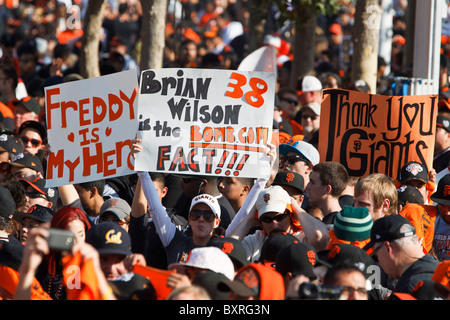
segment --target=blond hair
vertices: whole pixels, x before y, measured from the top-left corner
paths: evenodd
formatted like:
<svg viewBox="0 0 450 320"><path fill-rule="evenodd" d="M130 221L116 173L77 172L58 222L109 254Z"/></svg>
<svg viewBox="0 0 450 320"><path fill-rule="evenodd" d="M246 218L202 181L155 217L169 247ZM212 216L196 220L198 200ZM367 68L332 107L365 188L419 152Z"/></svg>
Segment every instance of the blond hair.
<svg viewBox="0 0 450 320"><path fill-rule="evenodd" d="M398 202L397 191L393 180L389 177L384 174L378 173L374 173L369 175L358 180L355 186L354 190L354 194L355 198L357 197L366 191L370 190L371 197L375 208L379 208L382 206L384 199L388 199L390 201L390 205L388 211L389 214L397 214L397 206Z"/></svg>

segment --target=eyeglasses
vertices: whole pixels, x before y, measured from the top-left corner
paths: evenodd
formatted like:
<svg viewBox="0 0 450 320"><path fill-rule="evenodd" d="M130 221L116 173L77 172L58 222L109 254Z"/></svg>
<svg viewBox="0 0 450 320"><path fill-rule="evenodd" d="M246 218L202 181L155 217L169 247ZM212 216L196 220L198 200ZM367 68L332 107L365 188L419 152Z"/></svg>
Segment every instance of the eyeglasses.
<svg viewBox="0 0 450 320"><path fill-rule="evenodd" d="M294 164L297 162L302 161L308 164L308 162L305 158L300 155L296 154L298 155L293 155L284 157L284 161L287 161L288 163L293 165Z"/></svg>
<svg viewBox="0 0 450 320"><path fill-rule="evenodd" d="M260 221L264 223L270 223L274 221L279 222L283 221L288 216L288 212L284 212L284 213L273 216L274 217L262 216L260 217Z"/></svg>
<svg viewBox="0 0 450 320"><path fill-rule="evenodd" d="M359 294L360 295L364 296L368 294L367 290L364 288L355 288L348 286L342 286L342 293L349 296L354 294L355 292Z"/></svg>
<svg viewBox="0 0 450 320"><path fill-rule="evenodd" d="M290 104L292 104L296 106L298 105L298 101L286 98L282 98L284 99L279 99L286 102Z"/></svg>
<svg viewBox="0 0 450 320"><path fill-rule="evenodd" d="M30 139L27 137L24 136L20 137L25 145L26 144L29 142L33 145L31 146L37 147L41 145L42 143L43 142L37 139Z"/></svg>
<svg viewBox="0 0 450 320"><path fill-rule="evenodd" d="M204 210L194 210L189 213L189 217L192 221L196 221L200 219L201 216L203 216L203 219L208 222L213 222L216 217L216 216L213 212Z"/></svg>
<svg viewBox="0 0 450 320"><path fill-rule="evenodd" d="M318 117L314 115L311 115L303 114L302 113L301 118L306 120L307 119L309 118L313 121L317 119Z"/></svg>

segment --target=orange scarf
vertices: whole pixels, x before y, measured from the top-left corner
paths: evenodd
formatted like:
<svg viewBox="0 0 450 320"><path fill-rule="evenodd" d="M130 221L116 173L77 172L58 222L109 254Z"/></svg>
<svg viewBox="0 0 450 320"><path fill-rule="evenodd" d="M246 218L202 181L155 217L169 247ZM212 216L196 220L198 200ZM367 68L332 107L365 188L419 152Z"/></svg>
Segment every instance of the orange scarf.
<svg viewBox="0 0 450 320"><path fill-rule="evenodd" d="M330 230L329 233L330 238L330 242L328 243L327 250L330 250L333 245L336 244L344 243L345 244L351 244L363 249L366 244L370 241L370 238L362 241L349 241L338 239L334 232L334 230Z"/></svg>

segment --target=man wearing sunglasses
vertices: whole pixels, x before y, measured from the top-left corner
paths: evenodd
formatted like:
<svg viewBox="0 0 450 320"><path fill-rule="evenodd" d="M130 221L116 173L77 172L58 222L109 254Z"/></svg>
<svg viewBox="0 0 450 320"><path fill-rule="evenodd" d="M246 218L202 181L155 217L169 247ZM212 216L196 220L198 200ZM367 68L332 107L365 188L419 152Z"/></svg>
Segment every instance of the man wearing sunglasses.
<svg viewBox="0 0 450 320"><path fill-rule="evenodd" d="M166 251L168 265L179 262L185 262L191 250L197 247L206 246L213 236L215 229L220 225L221 208L216 198L209 194L201 194L193 198L189 209L188 220L192 234L192 237L186 234L175 226L161 202L157 191L152 181L148 172L138 172L139 179L145 196L147 200L152 220L154 222L156 230Z"/></svg>
<svg viewBox="0 0 450 320"><path fill-rule="evenodd" d="M44 149L47 142L47 136L45 127L41 123L37 121L30 120L24 122L20 127L18 132L23 144L24 152L30 153L36 155L39 151Z"/></svg>
<svg viewBox="0 0 450 320"><path fill-rule="evenodd" d="M362 249L371 254L374 259L378 260L379 265L390 278L398 280L392 291L398 293L411 293L412 290L419 281L430 280L439 262L433 257L423 252L423 248L413 226L407 219L400 215L396 214L392 214L383 217L375 221L371 230L371 241ZM390 295L390 299L396 299L394 295Z"/></svg>
<svg viewBox="0 0 450 320"><path fill-rule="evenodd" d="M318 140L318 133L320 122L320 115L321 107L320 103L316 102L310 102L310 103L302 107L298 113L295 119L300 123L303 129L303 133L304 137L303 140L312 144L317 148Z"/></svg>
<svg viewBox="0 0 450 320"><path fill-rule="evenodd" d="M288 192L278 185L274 185L260 192L255 204L256 214L248 214L234 230L229 236L234 236L241 240L246 250L249 261L256 261L259 259L262 246L267 238L271 235L284 232L292 234L302 241L306 242L313 246L317 251L325 250L329 237L328 231L324 223L313 217L300 208L299 204L289 196ZM262 229L255 232L249 235L251 229L259 226Z"/></svg>

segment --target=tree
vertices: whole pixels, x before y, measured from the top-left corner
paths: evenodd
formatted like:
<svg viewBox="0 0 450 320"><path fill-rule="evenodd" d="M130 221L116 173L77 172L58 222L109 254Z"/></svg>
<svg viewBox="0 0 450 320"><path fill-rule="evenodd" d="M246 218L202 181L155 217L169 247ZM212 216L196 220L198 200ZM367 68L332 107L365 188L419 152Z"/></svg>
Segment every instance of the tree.
<svg viewBox="0 0 450 320"><path fill-rule="evenodd" d="M293 60L292 64L290 86L295 87L299 78L311 73L314 71L316 34L317 18L320 15L330 16L336 13L339 7L337 0L275 0L281 11L280 21L282 24L284 20L289 20L295 22L295 35L293 47Z"/></svg>
<svg viewBox="0 0 450 320"><path fill-rule="evenodd" d="M165 44L164 32L166 25L167 0L141 0L141 2L143 13L141 31L141 37L142 45L140 61L140 70L161 68L163 64L163 52Z"/></svg>
<svg viewBox="0 0 450 320"><path fill-rule="evenodd" d="M381 14L381 0L361 0L356 3L355 18L352 37L353 47L353 51L351 71L351 79L354 81L361 79L365 81L369 86L372 94L376 94L378 58L379 34L379 26Z"/></svg>
<svg viewBox="0 0 450 320"><path fill-rule="evenodd" d="M85 78L91 78L100 76L99 59L99 38L100 30L102 25L106 0L89 0L83 24L83 35L81 41L80 56L79 60L80 60L79 66L81 75Z"/></svg>

